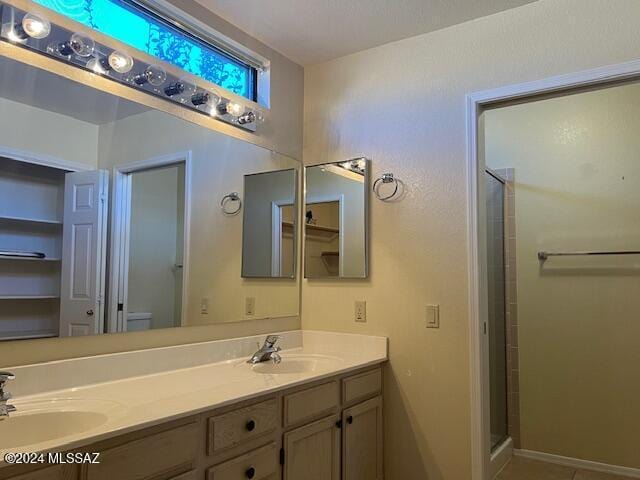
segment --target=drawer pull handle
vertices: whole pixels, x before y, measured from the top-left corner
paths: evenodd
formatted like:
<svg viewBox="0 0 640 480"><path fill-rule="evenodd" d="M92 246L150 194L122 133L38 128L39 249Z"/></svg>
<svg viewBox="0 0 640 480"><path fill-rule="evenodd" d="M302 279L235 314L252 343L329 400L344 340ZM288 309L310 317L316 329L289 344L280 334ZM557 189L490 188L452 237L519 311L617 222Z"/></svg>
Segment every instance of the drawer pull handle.
<svg viewBox="0 0 640 480"><path fill-rule="evenodd" d="M348 416L347 418L347 422L350 424L354 423L353 422L353 416Z"/></svg>
<svg viewBox="0 0 640 480"><path fill-rule="evenodd" d="M250 432L254 430L256 426L256 424L254 420L248 420L245 426L246 430ZM251 478L250 476L249 478Z"/></svg>
<svg viewBox="0 0 640 480"><path fill-rule="evenodd" d="M246 470L245 474L248 479L250 479L254 478L255 474L255 468L251 467L250 468Z"/></svg>

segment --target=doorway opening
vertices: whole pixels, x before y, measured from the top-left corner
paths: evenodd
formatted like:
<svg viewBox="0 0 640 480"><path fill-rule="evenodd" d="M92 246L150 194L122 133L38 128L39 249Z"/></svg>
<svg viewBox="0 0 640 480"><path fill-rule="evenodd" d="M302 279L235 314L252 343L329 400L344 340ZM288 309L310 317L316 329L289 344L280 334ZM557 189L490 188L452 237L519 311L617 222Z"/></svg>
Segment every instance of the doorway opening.
<svg viewBox="0 0 640 480"><path fill-rule="evenodd" d="M185 323L186 291L185 280L188 261L190 162L188 155L158 159L123 167L117 167L114 176L114 212L111 267L113 271L110 298L109 331L136 331L181 326Z"/></svg>

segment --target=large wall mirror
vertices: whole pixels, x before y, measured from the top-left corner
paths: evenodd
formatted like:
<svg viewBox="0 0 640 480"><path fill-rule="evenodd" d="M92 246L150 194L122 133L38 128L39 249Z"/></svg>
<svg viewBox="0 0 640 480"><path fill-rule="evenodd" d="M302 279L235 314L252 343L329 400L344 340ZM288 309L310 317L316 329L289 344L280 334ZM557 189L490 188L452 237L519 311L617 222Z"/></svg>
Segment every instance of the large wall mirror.
<svg viewBox="0 0 640 480"><path fill-rule="evenodd" d="M295 192L299 161L238 139L6 57L0 59L0 340L82 335L143 330L298 315L299 283L295 277L295 220L298 210ZM247 211L232 217L219 208L222 197L236 191ZM273 227L273 204L277 206L279 229ZM259 256L242 256L243 245ZM272 243L275 230L279 234L277 251Z"/></svg>
<svg viewBox="0 0 640 480"><path fill-rule="evenodd" d="M370 163L365 157L345 161L305 167L305 185L304 266L306 278L366 278L368 274L368 212Z"/></svg>

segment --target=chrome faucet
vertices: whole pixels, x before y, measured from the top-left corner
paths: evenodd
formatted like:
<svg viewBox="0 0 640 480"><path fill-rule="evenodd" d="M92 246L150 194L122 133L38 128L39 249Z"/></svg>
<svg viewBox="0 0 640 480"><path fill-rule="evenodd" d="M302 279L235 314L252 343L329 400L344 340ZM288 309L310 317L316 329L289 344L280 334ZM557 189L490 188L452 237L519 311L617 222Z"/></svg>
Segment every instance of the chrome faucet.
<svg viewBox="0 0 640 480"><path fill-rule="evenodd" d="M270 360L276 363L280 363L282 359L278 352L282 350L279 346L275 346L275 344L281 337L277 335L271 335L267 336L263 345L259 350L254 353L247 363L254 364L265 362Z"/></svg>
<svg viewBox="0 0 640 480"><path fill-rule="evenodd" d="M11 399L12 397L10 393L4 391L4 387L7 381L15 379L15 375L9 372L0 372L0 421L5 419L9 417L9 414L16 411L16 409L13 405L7 404L7 401Z"/></svg>

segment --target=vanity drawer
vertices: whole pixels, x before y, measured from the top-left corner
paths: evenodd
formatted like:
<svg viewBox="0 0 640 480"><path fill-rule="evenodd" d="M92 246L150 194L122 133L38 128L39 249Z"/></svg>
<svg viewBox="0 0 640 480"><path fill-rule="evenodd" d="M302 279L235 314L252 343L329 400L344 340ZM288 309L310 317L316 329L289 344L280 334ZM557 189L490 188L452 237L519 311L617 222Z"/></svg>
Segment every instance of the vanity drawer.
<svg viewBox="0 0 640 480"><path fill-rule="evenodd" d="M79 469L78 465L66 464L68 465L58 465L41 469L20 475L10 477L11 480L77 480L79 473Z"/></svg>
<svg viewBox="0 0 640 480"><path fill-rule="evenodd" d="M366 372L361 374L346 378L342 380L343 402L345 404L353 403L379 394L382 388L382 372L379 368L375 370Z"/></svg>
<svg viewBox="0 0 640 480"><path fill-rule="evenodd" d="M90 464L87 470L86 480L112 480L118 478L132 480L173 478L184 472L191 468L197 451L198 441L198 430L196 421L179 427L153 434L144 438L125 443L113 448L102 451L99 458L101 464Z"/></svg>
<svg viewBox="0 0 640 480"><path fill-rule="evenodd" d="M241 443L271 432L276 429L280 421L278 407L278 400L274 398L257 404L235 410L225 414L208 419L207 446L207 453L211 455L223 450L233 447Z"/></svg>
<svg viewBox="0 0 640 480"><path fill-rule="evenodd" d="M337 381L333 381L315 387L290 394L284 397L284 406L285 426L289 426L312 420L337 411L340 402L339 395L339 385Z"/></svg>
<svg viewBox="0 0 640 480"><path fill-rule="evenodd" d="M249 479L256 480L275 480L279 472L279 458L275 442L233 459L215 466L208 469L206 475L206 480L245 480Z"/></svg>

